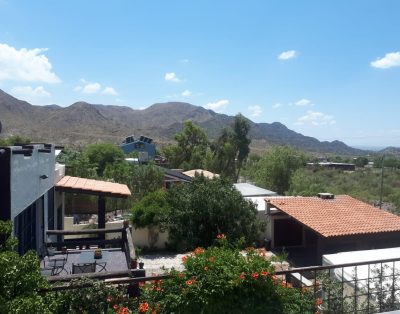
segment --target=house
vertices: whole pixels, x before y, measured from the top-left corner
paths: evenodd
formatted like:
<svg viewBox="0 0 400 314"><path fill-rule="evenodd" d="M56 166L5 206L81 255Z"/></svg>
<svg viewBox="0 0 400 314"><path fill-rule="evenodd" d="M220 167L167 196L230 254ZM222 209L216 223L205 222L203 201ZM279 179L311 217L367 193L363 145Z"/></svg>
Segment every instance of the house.
<svg viewBox="0 0 400 314"><path fill-rule="evenodd" d="M319 162L317 163L307 163L307 166L311 168L316 168L320 167L321 168L338 170L351 171L355 171L355 164L348 163L328 162Z"/></svg>
<svg viewBox="0 0 400 314"><path fill-rule="evenodd" d="M55 146L51 144L33 144L17 146L0 147L0 220L11 220L13 224L14 235L19 239L18 252L23 253L31 249L37 250L46 241L45 234L46 230L63 228L63 200L60 192L55 190L55 184L64 176L65 166L55 163Z"/></svg>
<svg viewBox="0 0 400 314"><path fill-rule="evenodd" d="M65 166L55 162L56 150L54 144L30 144L17 146L0 147L0 219L5 221L9 220L13 222L13 233L19 239L18 252L22 254L29 250L39 250L44 243L57 240L62 241L62 237L47 236L48 230L64 230L65 200L64 194L68 193L94 195L98 196L98 204L99 228L105 228L106 197L112 197L125 198L131 195L127 186L121 184L75 177L65 176Z"/></svg>
<svg viewBox="0 0 400 314"><path fill-rule="evenodd" d="M400 217L372 206L347 195L335 195L327 193L321 193L315 197L267 197L266 202L267 236L271 240L272 248L278 251L282 249L289 253L289 259L297 266L321 265L323 254L331 254L344 251L375 249L387 248L400 246Z"/></svg>
<svg viewBox="0 0 400 314"><path fill-rule="evenodd" d="M266 208L265 197L277 196L277 193L254 185L249 183L235 183L234 186L242 195L245 199L249 200L256 205L257 209L257 218L261 221L266 222ZM269 237L265 229L260 235L260 241L262 241Z"/></svg>
<svg viewBox="0 0 400 314"><path fill-rule="evenodd" d="M158 166L160 170L164 173L164 187L168 189L169 188L176 184L187 183L191 183L193 179L193 178L185 174L178 170L170 169L164 167Z"/></svg>
<svg viewBox="0 0 400 314"><path fill-rule="evenodd" d="M129 154L135 152L139 153L139 162L146 162L149 160L154 160L156 153L156 149L152 139L144 136L141 136L137 139L134 138L134 136L129 136L121 143L120 147L124 152L125 154Z"/></svg>

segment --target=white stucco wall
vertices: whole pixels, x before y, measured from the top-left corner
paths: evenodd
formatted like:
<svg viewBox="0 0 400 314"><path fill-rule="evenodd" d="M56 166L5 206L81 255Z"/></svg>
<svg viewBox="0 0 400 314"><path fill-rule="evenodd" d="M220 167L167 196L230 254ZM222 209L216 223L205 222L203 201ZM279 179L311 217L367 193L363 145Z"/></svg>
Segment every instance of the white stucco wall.
<svg viewBox="0 0 400 314"><path fill-rule="evenodd" d="M158 229L141 228L139 229L132 228L132 238L134 246L145 247L149 248L152 246L158 249L165 249L165 244L168 240L168 232L159 232ZM73 224L73 217L64 217L64 230L78 231L79 230L86 230L90 224ZM123 227L123 220L108 222L106 224L106 229L121 228ZM113 239L122 237L120 233L111 233L106 235L106 239ZM91 237L88 235L74 235L72 236L64 236L65 239ZM97 224L95 224L95 225L97 229Z"/></svg>

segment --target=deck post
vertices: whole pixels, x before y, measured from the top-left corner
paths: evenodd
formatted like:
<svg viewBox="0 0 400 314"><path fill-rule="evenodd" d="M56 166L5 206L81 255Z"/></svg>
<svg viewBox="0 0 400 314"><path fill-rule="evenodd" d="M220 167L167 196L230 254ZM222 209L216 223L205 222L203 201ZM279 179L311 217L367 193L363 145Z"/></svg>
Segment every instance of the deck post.
<svg viewBox="0 0 400 314"><path fill-rule="evenodd" d="M104 196L100 195L98 198L98 229L105 229L105 225L106 209L106 200ZM105 235L104 233L98 235L99 240L105 240Z"/></svg>

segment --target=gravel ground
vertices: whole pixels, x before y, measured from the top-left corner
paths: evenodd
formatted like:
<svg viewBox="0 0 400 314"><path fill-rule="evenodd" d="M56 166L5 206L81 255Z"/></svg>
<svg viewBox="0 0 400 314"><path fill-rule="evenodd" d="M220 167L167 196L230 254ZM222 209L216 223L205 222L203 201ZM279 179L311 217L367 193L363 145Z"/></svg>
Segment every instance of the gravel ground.
<svg viewBox="0 0 400 314"><path fill-rule="evenodd" d="M184 270L184 267L182 263L182 257L187 255L190 253L184 254L178 254L163 252L158 253L141 254L140 261L144 262L144 268L146 271L146 275L157 274L163 274L164 272L163 268L169 269L173 268L180 271ZM269 259L274 255L272 252L266 252L266 258ZM285 266L281 268L287 268L287 264Z"/></svg>
<svg viewBox="0 0 400 314"><path fill-rule="evenodd" d="M157 274L163 274L164 272L163 268L169 269L173 268L180 271L184 270L184 267L182 263L182 257L188 254L177 254L162 252L164 253L160 253L142 254L140 257L140 261L144 262L144 268L146 271L146 275Z"/></svg>

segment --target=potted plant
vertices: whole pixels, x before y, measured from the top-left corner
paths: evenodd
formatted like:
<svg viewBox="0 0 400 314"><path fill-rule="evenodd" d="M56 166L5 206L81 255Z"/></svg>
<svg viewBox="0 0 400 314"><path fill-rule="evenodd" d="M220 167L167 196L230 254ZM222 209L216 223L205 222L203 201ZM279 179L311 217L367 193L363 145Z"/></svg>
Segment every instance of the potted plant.
<svg viewBox="0 0 400 314"><path fill-rule="evenodd" d="M136 257L139 262L138 265L139 263L139 269L143 269L144 265L144 262L140 260L140 258L141 248L137 247L135 249L135 253Z"/></svg>

